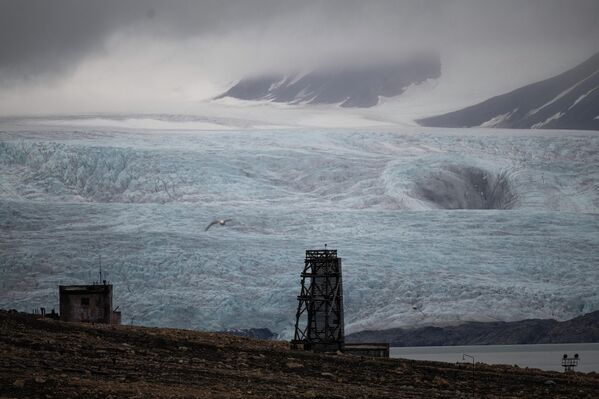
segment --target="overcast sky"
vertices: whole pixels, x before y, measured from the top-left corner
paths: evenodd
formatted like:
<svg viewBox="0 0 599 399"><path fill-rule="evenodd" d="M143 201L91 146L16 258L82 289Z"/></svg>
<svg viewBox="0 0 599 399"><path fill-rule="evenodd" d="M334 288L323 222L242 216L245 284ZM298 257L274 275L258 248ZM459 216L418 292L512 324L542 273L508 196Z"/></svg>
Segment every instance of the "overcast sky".
<svg viewBox="0 0 599 399"><path fill-rule="evenodd" d="M198 103L215 95L233 81L247 75L300 68L309 69L320 65L391 61L407 57L416 50L438 51L441 55L446 90L461 90L483 96L496 90L503 91L555 74L580 62L599 50L599 0L475 0L351 1L347 0L299 1L269 0L210 1L40 0L0 0L0 114L102 111L155 111L185 103Z"/></svg>

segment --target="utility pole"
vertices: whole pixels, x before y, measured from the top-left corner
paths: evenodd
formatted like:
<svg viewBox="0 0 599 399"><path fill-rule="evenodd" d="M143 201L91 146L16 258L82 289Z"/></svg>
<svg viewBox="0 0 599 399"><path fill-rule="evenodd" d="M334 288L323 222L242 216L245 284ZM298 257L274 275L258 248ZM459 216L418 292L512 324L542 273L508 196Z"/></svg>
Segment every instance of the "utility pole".
<svg viewBox="0 0 599 399"><path fill-rule="evenodd" d="M99 254L99 271L100 277L99 282L101 285L102 281L102 267L101 258L101 254Z"/></svg>
<svg viewBox="0 0 599 399"><path fill-rule="evenodd" d="M471 383L472 387L472 398L476 397L475 396L475 360L473 356L467 354L463 354L462 359L463 361L467 357L471 359L472 359L472 379Z"/></svg>

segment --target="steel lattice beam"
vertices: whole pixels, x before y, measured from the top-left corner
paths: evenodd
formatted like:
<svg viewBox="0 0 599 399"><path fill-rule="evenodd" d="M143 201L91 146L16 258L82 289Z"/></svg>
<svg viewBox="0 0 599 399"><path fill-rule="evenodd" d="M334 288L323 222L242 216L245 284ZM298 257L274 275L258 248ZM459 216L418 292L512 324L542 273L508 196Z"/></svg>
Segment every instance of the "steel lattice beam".
<svg viewBox="0 0 599 399"><path fill-rule="evenodd" d="M296 317L294 338L292 342L295 346L303 345L304 349L319 351L332 351L343 350L344 338L343 306L341 260L337 255L337 250L307 250L303 271L301 275L301 286Z"/></svg>

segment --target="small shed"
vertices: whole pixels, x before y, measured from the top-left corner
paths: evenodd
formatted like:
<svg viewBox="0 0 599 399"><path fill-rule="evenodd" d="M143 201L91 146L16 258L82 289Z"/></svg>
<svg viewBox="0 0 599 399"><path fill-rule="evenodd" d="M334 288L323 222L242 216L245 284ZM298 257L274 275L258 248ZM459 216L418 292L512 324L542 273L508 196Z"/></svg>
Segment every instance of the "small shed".
<svg viewBox="0 0 599 399"><path fill-rule="evenodd" d="M390 351L389 348L389 343L346 343L344 347L344 353L357 356L372 357L376 357L389 358Z"/></svg>
<svg viewBox="0 0 599 399"><path fill-rule="evenodd" d="M118 316L113 315L112 298L113 286L104 282L103 284L83 285L64 285L59 286L60 315L60 321L75 322L85 322L111 324L120 324L120 311Z"/></svg>

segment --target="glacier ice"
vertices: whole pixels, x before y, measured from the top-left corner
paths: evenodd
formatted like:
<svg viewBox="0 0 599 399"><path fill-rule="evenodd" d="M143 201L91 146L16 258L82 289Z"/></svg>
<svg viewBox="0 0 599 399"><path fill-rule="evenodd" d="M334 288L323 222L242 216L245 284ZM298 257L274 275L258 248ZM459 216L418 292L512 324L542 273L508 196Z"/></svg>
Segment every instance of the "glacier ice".
<svg viewBox="0 0 599 399"><path fill-rule="evenodd" d="M519 131L404 128L398 131L334 130L262 130L209 132L53 126L2 123L0 127L0 307L28 310L38 306L57 307L57 284L86 283L97 279L99 256L109 280L115 282L115 299L126 323L217 330L232 328L267 327L287 338L292 330L304 250L325 245L338 249L343 260L347 331L475 320L510 320L532 317L568 318L599 308L597 249L599 245L599 135L595 132L525 132ZM204 232L204 227L215 218L233 218L231 224Z"/></svg>

